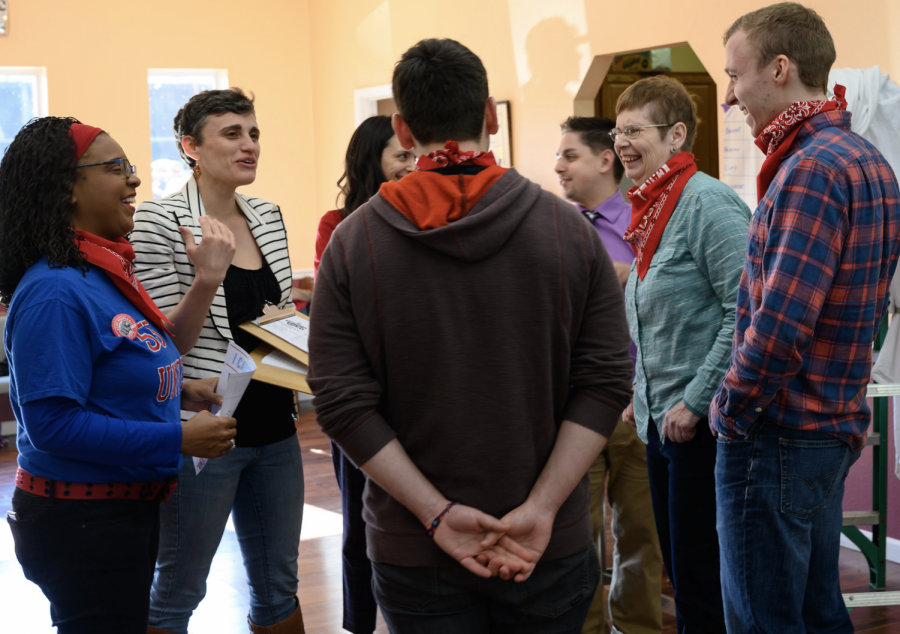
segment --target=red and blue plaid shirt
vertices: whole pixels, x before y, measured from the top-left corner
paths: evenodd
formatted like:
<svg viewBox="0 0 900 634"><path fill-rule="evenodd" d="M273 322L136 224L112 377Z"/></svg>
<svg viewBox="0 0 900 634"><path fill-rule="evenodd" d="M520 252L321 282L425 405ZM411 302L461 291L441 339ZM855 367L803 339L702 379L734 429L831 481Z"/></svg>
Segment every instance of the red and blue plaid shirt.
<svg viewBox="0 0 900 634"><path fill-rule="evenodd" d="M737 311L731 366L710 407L710 427L729 439L749 434L762 416L783 427L829 433L861 450L871 414L865 396L872 368L872 344L886 309L888 285L894 273L900 248L900 192L895 174L881 154L859 135L850 132L850 112L833 110L806 120L752 219L748 239L748 252L737 298Z"/></svg>

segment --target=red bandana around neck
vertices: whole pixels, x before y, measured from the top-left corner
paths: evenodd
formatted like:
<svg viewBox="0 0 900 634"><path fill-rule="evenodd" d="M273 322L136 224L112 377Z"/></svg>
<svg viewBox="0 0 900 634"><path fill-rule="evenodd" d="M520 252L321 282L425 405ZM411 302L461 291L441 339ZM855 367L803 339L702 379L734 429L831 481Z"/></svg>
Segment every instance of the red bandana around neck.
<svg viewBox="0 0 900 634"><path fill-rule="evenodd" d="M448 140L443 149L418 157L416 171L424 171L456 165L468 164L485 167L496 165L496 161L492 152L476 151L460 152L457 142Z"/></svg>
<svg viewBox="0 0 900 634"><path fill-rule="evenodd" d="M132 262L135 258L135 253L130 242L124 238L110 241L83 230L74 230L79 250L83 253L89 263L106 271L116 286L140 312L162 331L171 334L168 327L173 325L162 313L139 281L134 275Z"/></svg>
<svg viewBox="0 0 900 634"><path fill-rule="evenodd" d="M679 152L641 185L632 188L626 193L632 203L631 221L623 237L625 241L630 243L636 256L636 269L640 279L644 279L658 244L680 196L689 179L698 171L693 153Z"/></svg>
<svg viewBox="0 0 900 634"><path fill-rule="evenodd" d="M761 132L755 143L766 156L757 179L758 201L764 197L781 164L782 159L790 149L795 138L799 132L802 123L808 119L821 113L836 110L844 110L848 107L845 98L845 87L837 84L834 87L834 100L826 101L822 100L812 101L794 102Z"/></svg>

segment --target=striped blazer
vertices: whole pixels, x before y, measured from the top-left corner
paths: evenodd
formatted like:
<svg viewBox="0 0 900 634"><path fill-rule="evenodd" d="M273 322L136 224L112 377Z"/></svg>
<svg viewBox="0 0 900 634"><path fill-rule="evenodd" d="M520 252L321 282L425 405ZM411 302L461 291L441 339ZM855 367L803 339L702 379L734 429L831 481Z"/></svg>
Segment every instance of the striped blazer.
<svg viewBox="0 0 900 634"><path fill-rule="evenodd" d="M192 177L180 192L163 199L141 202L134 216L134 228L129 237L136 254L135 273L161 310L166 313L176 306L194 281L194 267L186 253L184 241L178 226L189 228L198 244L202 236L198 219L206 213L195 181ZM279 206L263 200L236 194L237 203L247 220L252 234L281 288L280 307L290 300L292 278L284 224ZM218 376L224 361L228 343L233 337L229 326L224 289L220 284L195 347L183 357L185 377L200 378Z"/></svg>

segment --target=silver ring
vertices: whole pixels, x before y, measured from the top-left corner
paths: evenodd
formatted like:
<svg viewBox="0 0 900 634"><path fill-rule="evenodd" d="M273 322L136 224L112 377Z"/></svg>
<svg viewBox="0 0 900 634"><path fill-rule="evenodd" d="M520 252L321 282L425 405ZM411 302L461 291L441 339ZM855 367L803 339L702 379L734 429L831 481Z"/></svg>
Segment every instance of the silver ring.
<svg viewBox="0 0 900 634"><path fill-rule="evenodd" d="M230 452L236 449L236 444L234 439L230 439L230 443L231 445L228 451Z"/></svg>

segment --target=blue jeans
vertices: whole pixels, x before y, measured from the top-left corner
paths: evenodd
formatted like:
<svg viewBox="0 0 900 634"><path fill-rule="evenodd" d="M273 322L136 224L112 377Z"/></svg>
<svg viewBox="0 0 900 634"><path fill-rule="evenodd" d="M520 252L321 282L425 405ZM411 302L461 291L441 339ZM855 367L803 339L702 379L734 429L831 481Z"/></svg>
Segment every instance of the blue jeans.
<svg viewBox="0 0 900 634"><path fill-rule="evenodd" d="M529 579L521 583L494 578L482 579L458 565L443 567L405 567L373 562L373 591L391 634L580 634L600 577L598 559L593 544L568 557L538 563Z"/></svg>
<svg viewBox="0 0 900 634"><path fill-rule="evenodd" d="M745 437L728 440L720 435L717 443L716 488L723 594L728 634L756 633L801 634L841 633L854 631L841 595L838 565L844 482L850 467L859 456L848 444L826 433L783 428L763 420Z"/></svg>
<svg viewBox="0 0 900 634"><path fill-rule="evenodd" d="M190 617L206 594L206 578L231 512L242 555L250 591L250 619L258 625L272 625L293 613L298 584L297 565L304 496L304 487L300 446L296 435L285 440L260 447L239 447L222 457L208 461L198 476L190 456L185 456L175 493L160 509L161 519L159 553L151 592L149 625L186 634Z"/></svg>
<svg viewBox="0 0 900 634"><path fill-rule="evenodd" d="M715 486L716 442L704 418L697 426L694 438L684 444L668 440L661 445L656 424L652 419L648 426L647 462L654 513L664 562L675 591L677 630L678 634L723 634L726 630L721 590L718 539L716 532L716 491Z"/></svg>

